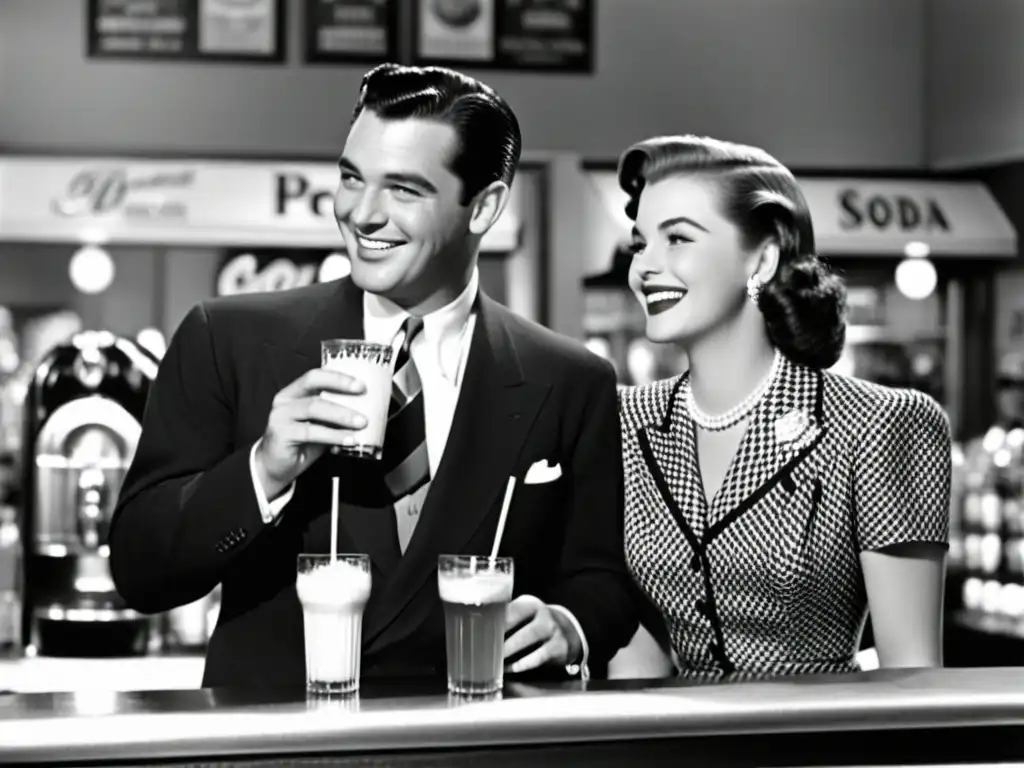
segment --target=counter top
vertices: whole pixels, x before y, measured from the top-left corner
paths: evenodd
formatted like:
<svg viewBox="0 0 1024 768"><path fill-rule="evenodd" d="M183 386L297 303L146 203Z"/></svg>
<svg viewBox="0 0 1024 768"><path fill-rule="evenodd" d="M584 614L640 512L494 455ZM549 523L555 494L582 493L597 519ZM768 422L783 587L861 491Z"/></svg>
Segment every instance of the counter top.
<svg viewBox="0 0 1024 768"><path fill-rule="evenodd" d="M201 685L205 662L202 654L147 656L121 658L31 657L16 659L0 659L0 692L39 693L58 691L92 691L105 690L126 691L198 689Z"/></svg>
<svg viewBox="0 0 1024 768"><path fill-rule="evenodd" d="M154 759L193 756L368 754L382 751L495 747L499 746L733 735L966 728L984 726L1024 726L1024 669L996 669L882 670L857 674L718 684L697 684L674 681L614 681L542 686L508 682L501 699L476 701L451 697L434 684L366 683L357 698L333 700L307 699L303 690L262 692L212 689L119 693L97 690L64 693L0 695L0 762L57 762L61 760Z"/></svg>

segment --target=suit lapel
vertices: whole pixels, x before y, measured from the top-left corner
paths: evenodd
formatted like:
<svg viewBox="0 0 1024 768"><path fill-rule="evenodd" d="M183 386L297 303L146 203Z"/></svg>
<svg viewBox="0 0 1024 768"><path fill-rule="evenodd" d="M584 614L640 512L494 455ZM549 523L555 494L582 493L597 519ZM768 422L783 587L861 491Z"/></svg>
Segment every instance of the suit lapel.
<svg viewBox="0 0 1024 768"><path fill-rule="evenodd" d="M369 650L384 642L384 631L391 627L428 581L435 579L438 554L460 554L485 522L495 527L507 479L513 474L527 435L549 391L549 385L524 380L513 333L505 321L508 311L481 293L478 305L477 318L461 389L446 447L423 508L417 527L377 610L364 617L365 641ZM391 640L414 630L422 616L410 614L399 629L386 635Z"/></svg>
<svg viewBox="0 0 1024 768"><path fill-rule="evenodd" d="M641 428L641 440L649 470L655 478L662 496L668 495L671 499L664 499L674 517L688 539L692 536L699 540L703 535L706 525L706 509L704 494L696 464L696 449L695 434L680 394L688 379L684 373L669 391L662 416L658 423Z"/></svg>
<svg viewBox="0 0 1024 768"><path fill-rule="evenodd" d="M824 428L819 400L821 373L795 365L783 358L778 378L756 410L720 489L709 510L709 525L715 526L748 505L748 501L754 494L763 495L766 485L781 479L781 471L801 454L801 449L819 440Z"/></svg>
<svg viewBox="0 0 1024 768"><path fill-rule="evenodd" d="M398 561L399 553L390 499L382 480L364 461L333 455L327 452L298 478L292 509L285 520L295 521L298 517L306 527L306 541L329 541L332 478L337 476L347 502L339 506L339 525L350 538L357 552L366 553L383 574L391 573ZM277 392L309 370L320 366L320 342L332 338L364 338L363 315L363 293L349 278L338 280L336 289L311 312L309 322L293 337L276 344L267 344L265 351L271 363Z"/></svg>

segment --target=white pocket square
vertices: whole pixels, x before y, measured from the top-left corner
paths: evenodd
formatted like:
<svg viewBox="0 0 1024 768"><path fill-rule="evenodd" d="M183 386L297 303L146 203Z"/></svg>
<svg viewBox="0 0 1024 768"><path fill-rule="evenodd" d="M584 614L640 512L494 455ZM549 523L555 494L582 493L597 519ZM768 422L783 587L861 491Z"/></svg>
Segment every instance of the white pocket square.
<svg viewBox="0 0 1024 768"><path fill-rule="evenodd" d="M524 480L524 484L541 484L551 482L561 477L562 473L560 464L550 465L547 460L535 462L529 469Z"/></svg>

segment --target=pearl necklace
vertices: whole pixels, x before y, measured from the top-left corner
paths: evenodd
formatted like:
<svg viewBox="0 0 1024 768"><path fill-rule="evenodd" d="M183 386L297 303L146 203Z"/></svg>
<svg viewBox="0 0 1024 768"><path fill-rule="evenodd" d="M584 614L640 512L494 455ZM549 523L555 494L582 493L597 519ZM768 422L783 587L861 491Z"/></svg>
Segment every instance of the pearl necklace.
<svg viewBox="0 0 1024 768"><path fill-rule="evenodd" d="M767 375L752 392L740 403L724 413L717 415L709 415L698 406L688 382L686 388L686 405L691 418L701 429L718 432L728 430L746 418L757 406L765 394L773 384L779 372L782 357L776 349L771 369Z"/></svg>

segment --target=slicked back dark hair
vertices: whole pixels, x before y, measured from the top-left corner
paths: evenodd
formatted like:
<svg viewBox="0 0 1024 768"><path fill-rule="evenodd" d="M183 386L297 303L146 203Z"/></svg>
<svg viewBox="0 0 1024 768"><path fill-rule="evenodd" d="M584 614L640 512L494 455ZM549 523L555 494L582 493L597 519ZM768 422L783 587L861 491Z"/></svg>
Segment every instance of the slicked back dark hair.
<svg viewBox="0 0 1024 768"><path fill-rule="evenodd" d="M413 118L435 120L451 126L457 134L458 146L449 166L462 182L461 205L467 205L477 193L496 180L512 185L522 150L522 140L518 120L509 105L491 88L478 80L450 69L438 67L412 67L390 63L377 66L364 76L352 119L353 123L364 110L369 110L385 121Z"/></svg>

